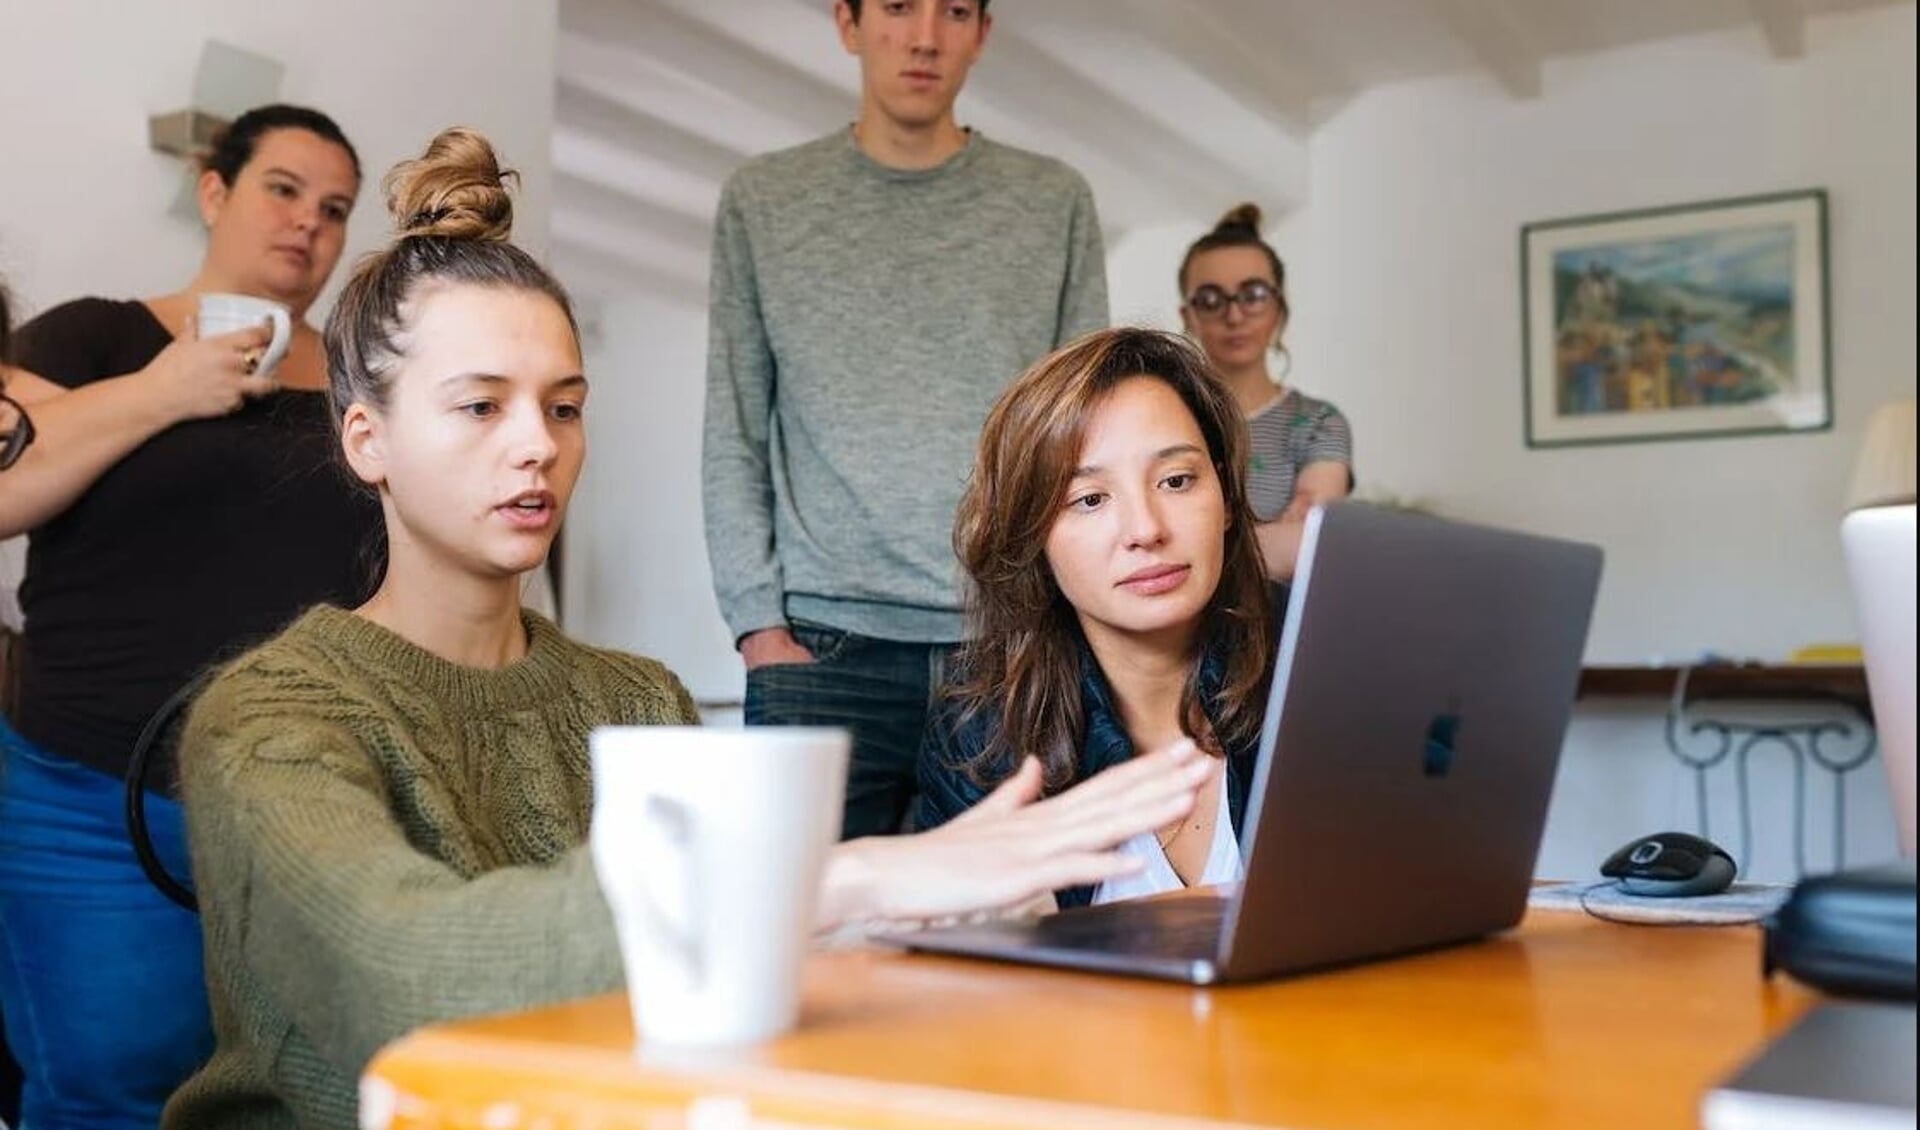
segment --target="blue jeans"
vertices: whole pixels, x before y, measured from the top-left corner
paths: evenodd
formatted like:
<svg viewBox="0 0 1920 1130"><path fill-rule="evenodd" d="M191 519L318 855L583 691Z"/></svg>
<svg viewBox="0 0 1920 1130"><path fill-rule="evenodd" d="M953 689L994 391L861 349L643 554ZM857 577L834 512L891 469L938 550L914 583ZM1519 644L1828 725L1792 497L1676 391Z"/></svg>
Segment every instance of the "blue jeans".
<svg viewBox="0 0 1920 1130"><path fill-rule="evenodd" d="M853 742L843 813L842 839L899 832L916 793L916 763L932 700L952 650L949 645L887 641L802 622L791 625L796 640L814 654L814 663L763 666L748 672L743 716L749 726L841 726L850 730Z"/></svg>
<svg viewBox="0 0 1920 1130"><path fill-rule="evenodd" d="M154 1130L167 1097L210 1056L213 1044L198 917L167 900L141 873L124 825L122 783L32 745L0 720L0 1020L25 1076L19 1130ZM157 854L175 876L188 875L184 826L178 804L148 794L148 819Z"/></svg>

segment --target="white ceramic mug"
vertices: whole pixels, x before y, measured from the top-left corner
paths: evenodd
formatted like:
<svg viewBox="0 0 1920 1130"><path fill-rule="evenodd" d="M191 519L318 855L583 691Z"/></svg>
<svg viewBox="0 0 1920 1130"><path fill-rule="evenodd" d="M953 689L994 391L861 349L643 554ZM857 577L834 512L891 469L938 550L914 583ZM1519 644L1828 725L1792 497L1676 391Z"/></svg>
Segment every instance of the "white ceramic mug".
<svg viewBox="0 0 1920 1130"><path fill-rule="evenodd" d="M618 929L635 1025L642 1047L731 1045L766 1039L792 1028L798 1017L800 973L810 943L824 861L840 831L850 740L844 729L712 727L600 727L589 739L595 793L590 839L594 867Z"/></svg>
<svg viewBox="0 0 1920 1130"><path fill-rule="evenodd" d="M270 376L290 347L292 325L290 312L286 306L268 299L234 293L206 293L199 296L197 312L196 331L199 337L205 338L254 327L270 320L274 333L255 367L255 375Z"/></svg>

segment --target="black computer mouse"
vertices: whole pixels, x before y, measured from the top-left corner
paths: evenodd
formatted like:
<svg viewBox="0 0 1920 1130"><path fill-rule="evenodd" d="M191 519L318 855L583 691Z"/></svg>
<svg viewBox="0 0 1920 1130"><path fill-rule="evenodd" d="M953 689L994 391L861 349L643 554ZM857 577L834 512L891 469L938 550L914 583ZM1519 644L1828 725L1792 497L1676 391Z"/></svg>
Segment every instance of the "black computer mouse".
<svg viewBox="0 0 1920 1130"><path fill-rule="evenodd" d="M1681 832L1662 832L1635 839L1611 855L1600 868L1601 875L1618 880L1623 891L1634 895L1667 897L1711 895L1726 889L1736 876L1737 866L1730 854L1705 838Z"/></svg>

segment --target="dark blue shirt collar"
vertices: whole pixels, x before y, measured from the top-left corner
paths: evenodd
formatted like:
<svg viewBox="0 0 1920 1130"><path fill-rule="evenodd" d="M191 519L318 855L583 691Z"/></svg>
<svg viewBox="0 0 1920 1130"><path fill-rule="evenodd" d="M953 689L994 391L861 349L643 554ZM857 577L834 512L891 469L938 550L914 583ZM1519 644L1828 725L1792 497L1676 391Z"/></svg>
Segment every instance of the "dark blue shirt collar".
<svg viewBox="0 0 1920 1130"><path fill-rule="evenodd" d="M1111 689L1090 646L1082 639L1080 648L1082 701L1085 726L1079 777L1083 779L1130 759L1135 752L1113 700ZM1221 648L1210 646L1201 658L1200 687L1203 708L1210 721L1218 721L1216 706L1226 676L1226 660Z"/></svg>

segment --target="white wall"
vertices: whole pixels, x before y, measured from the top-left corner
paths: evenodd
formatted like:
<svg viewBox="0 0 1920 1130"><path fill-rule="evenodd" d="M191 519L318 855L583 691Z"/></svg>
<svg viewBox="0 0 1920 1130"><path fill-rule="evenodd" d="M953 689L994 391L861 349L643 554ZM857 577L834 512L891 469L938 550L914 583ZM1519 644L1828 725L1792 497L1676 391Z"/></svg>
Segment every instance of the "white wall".
<svg viewBox="0 0 1920 1130"><path fill-rule="evenodd" d="M183 176L183 162L147 149L147 116L186 107L203 41L213 38L285 63L280 98L322 109L337 120L358 149L368 178L351 223L347 254L317 321L354 255L379 244L388 230L377 181L391 163L416 153L438 128L462 122L486 132L523 177L515 237L536 254L546 247L557 0L330 0L325 5L256 0L0 0L5 56L0 65L0 110L5 149L0 178L0 267L28 314L81 294L139 297L178 288L192 275L202 248L197 223L167 214Z"/></svg>
<svg viewBox="0 0 1920 1130"><path fill-rule="evenodd" d="M697 700L737 703L744 691L744 670L718 609L707 560L701 505L700 458L705 383L706 309L702 306L637 295L599 306L586 345L586 366L592 384L588 414L589 459L568 517L563 579L565 625L574 636L599 644L636 651L662 660L681 677Z"/></svg>
<svg viewBox="0 0 1920 1130"><path fill-rule="evenodd" d="M1541 99L1513 101L1488 79L1457 79L1380 89L1360 98L1315 134L1309 203L1275 234L1295 282L1293 344L1304 385L1333 397L1354 418L1362 479L1433 499L1445 513L1599 541L1609 554L1590 655L1624 663L1718 652L1780 659L1798 645L1855 638L1836 533L1843 493L1865 417L1881 402L1915 390L1915 12L1911 5L1810 21L1804 60L1774 61L1752 29L1548 63ZM1533 451L1523 446L1518 241L1522 224L1548 218L1815 186L1829 190L1835 429L1825 433Z"/></svg>
<svg viewBox="0 0 1920 1130"><path fill-rule="evenodd" d="M1110 315L1115 324L1150 326L1171 331L1181 331L1180 304L1177 269L1188 247L1230 207L1240 202L1223 200L1210 211L1196 209L1185 221L1126 231L1108 241L1107 252Z"/></svg>
<svg viewBox="0 0 1920 1130"><path fill-rule="evenodd" d="M1856 640L1837 538L1842 496L1865 418L1881 401L1915 392L1915 19L1912 5L1811 20L1803 60L1775 61L1751 29L1547 63L1542 98L1514 101L1487 78L1446 79L1373 90L1324 125L1312 141L1310 202L1273 233L1289 266L1299 384L1336 400L1353 419L1362 484L1429 499L1446 514L1600 542L1609 555L1589 653L1596 663L1689 659L1705 651L1780 659L1802 643ZM1518 232L1529 221L1802 187L1829 191L1834 427L1830 433L1533 451L1523 446ZM1587 705L1571 732L1541 873L1586 875L1605 851L1655 826L1693 827L1692 782L1665 755L1657 703ZM1778 878L1789 874L1787 764L1777 756L1756 760L1757 874ZM1877 766L1849 785L1851 859L1891 854L1891 823ZM1830 794L1817 774L1811 864L1828 861ZM1716 773L1713 833L1733 838L1732 775Z"/></svg>

